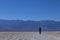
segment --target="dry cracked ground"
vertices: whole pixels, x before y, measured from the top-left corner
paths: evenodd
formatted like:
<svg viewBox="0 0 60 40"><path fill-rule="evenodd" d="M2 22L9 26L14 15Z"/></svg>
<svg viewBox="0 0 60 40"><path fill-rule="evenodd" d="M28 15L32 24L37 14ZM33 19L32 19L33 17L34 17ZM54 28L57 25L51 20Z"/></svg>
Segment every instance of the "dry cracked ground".
<svg viewBox="0 0 60 40"><path fill-rule="evenodd" d="M38 32L0 32L0 40L60 40L60 32L42 32L42 34L40 36Z"/></svg>

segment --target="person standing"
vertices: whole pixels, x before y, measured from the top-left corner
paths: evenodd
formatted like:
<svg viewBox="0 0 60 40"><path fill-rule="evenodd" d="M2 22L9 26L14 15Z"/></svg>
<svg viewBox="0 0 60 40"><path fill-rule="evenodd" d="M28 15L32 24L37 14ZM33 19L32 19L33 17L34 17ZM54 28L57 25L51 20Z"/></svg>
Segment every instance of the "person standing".
<svg viewBox="0 0 60 40"><path fill-rule="evenodd" d="M39 27L39 34L41 34L41 27Z"/></svg>

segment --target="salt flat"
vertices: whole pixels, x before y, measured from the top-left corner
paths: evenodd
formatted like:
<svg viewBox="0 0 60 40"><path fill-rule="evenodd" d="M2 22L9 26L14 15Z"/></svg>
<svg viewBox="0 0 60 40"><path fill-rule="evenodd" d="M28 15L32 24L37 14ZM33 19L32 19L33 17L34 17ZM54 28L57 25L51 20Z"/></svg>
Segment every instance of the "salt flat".
<svg viewBox="0 0 60 40"><path fill-rule="evenodd" d="M0 40L60 40L60 32L42 32L42 34L40 36L38 32L0 32Z"/></svg>

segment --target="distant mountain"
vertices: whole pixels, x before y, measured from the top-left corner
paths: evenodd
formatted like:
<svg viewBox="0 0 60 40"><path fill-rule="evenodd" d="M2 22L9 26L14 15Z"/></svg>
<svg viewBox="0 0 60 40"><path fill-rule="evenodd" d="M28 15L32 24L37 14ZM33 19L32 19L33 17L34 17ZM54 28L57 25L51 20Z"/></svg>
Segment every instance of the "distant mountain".
<svg viewBox="0 0 60 40"><path fill-rule="evenodd" d="M0 19L0 31L38 31L40 26L42 29L42 31L60 31L60 22L56 21L48 20L44 21L46 20L41 21L37 21L27 20L28 21L20 20L6 20Z"/></svg>

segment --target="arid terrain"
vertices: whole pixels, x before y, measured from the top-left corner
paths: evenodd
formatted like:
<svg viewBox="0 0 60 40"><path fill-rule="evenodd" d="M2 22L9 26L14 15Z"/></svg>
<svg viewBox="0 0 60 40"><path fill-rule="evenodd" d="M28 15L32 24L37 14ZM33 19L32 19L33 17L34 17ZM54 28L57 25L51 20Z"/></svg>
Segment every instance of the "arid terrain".
<svg viewBox="0 0 60 40"><path fill-rule="evenodd" d="M42 34L40 36L38 32L0 32L0 40L60 40L60 32L42 32Z"/></svg>

